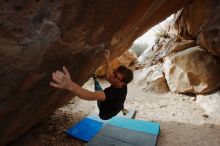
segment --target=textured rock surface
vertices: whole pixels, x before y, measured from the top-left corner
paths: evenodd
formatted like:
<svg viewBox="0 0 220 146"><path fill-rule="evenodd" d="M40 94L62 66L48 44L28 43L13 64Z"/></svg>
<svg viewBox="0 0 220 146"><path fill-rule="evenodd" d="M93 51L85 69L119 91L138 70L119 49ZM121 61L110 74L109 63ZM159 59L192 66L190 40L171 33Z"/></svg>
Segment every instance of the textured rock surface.
<svg viewBox="0 0 220 146"><path fill-rule="evenodd" d="M146 91L159 93L168 92L169 90L169 89L166 82L162 69L162 64L158 64L150 67L139 70L135 72L135 82L137 83Z"/></svg>
<svg viewBox="0 0 220 146"><path fill-rule="evenodd" d="M195 41L191 40L184 40L177 37L163 38L164 37L160 38L158 42L153 46L148 47L142 54L142 55L138 57L138 63L139 63L145 66L146 67L150 67L148 66L154 65L158 63L162 63L163 62L163 58L167 56L172 53L173 53L186 49L190 47L193 47L197 45Z"/></svg>
<svg viewBox="0 0 220 146"><path fill-rule="evenodd" d="M111 69L115 69L117 68L121 65L128 67L129 67L136 61L137 57L135 53L131 50L129 50L125 52L120 56L112 60L109 65ZM101 65L96 71L96 75L99 76L105 76L105 65Z"/></svg>
<svg viewBox="0 0 220 146"><path fill-rule="evenodd" d="M172 92L185 93L202 93L209 92L215 89L220 86L220 62L213 55L209 54L208 54L206 50L202 49L198 46L191 48L181 51L166 57L164 63L163 68L167 82L169 87Z"/></svg>
<svg viewBox="0 0 220 146"><path fill-rule="evenodd" d="M173 39L169 39L169 41L162 45L162 46L159 52L157 52L155 56L156 60L159 60L165 57L166 56L170 55L172 53L176 53L176 52L184 50L189 48L192 47L196 46L196 42L192 40L178 40L178 38L171 38Z"/></svg>
<svg viewBox="0 0 220 146"><path fill-rule="evenodd" d="M220 4L219 0L197 0L187 7L185 7L180 15L177 19L176 23L176 27L179 33L179 34L185 38L192 39L196 39L199 45L206 49L213 54L216 55L220 57L220 25L219 27L220 21Z"/></svg>
<svg viewBox="0 0 220 146"><path fill-rule="evenodd" d="M134 39L138 37L155 24L181 8L192 1L189 0L172 0L167 3L167 1L161 0L156 1L150 0L141 0L137 1L131 0L122 1L112 0L99 0L89 1L85 0L65 1L51 1L47 0L43 1L39 0L31 1L6 1L0 1L0 17L1 15L0 26L0 88L0 145L6 144L20 136L30 128L44 120L56 109L71 99L73 95L66 91L54 89L49 86L49 82L51 79L51 72L62 67L63 64L70 70L73 80L82 85L102 62L101 52L105 46L110 49L112 53L111 58L118 56L128 49Z"/></svg>

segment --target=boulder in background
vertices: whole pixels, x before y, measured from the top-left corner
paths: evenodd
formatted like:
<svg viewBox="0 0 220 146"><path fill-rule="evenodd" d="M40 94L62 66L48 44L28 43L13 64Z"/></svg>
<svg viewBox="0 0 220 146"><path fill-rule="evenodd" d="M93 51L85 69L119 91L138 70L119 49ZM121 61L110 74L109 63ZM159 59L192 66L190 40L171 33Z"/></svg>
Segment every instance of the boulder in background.
<svg viewBox="0 0 220 146"><path fill-rule="evenodd" d="M169 56L165 57L164 65L163 66L163 70L169 87L172 92L185 93L204 93L209 92L219 87L220 85L220 64L219 62L213 55L209 54L206 50L202 49L198 46L190 48L189 48L183 51L178 52Z"/></svg>

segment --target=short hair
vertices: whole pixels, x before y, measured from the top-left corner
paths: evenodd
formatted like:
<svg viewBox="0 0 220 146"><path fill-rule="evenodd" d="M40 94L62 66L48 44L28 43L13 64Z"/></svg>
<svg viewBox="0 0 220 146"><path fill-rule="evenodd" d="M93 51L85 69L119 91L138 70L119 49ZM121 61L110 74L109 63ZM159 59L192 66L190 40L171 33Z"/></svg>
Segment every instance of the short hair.
<svg viewBox="0 0 220 146"><path fill-rule="evenodd" d="M123 77L122 81L127 84L133 80L133 73L131 69L130 71L130 69L126 67L121 65L122 66L120 66L115 70L123 76Z"/></svg>

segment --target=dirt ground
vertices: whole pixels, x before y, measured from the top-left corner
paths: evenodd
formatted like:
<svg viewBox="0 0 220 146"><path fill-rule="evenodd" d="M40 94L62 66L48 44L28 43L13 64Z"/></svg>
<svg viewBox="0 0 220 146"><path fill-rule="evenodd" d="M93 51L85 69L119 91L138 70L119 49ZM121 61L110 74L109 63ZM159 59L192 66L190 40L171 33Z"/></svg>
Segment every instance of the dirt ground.
<svg viewBox="0 0 220 146"><path fill-rule="evenodd" d="M137 113L135 119L150 121L155 121L160 123L161 129L158 141L158 146L220 146L220 119L210 116L205 113L202 108L198 106L194 100L193 96L182 95L173 93L160 94L148 93L144 91L136 84L133 82L128 85L128 93L126 102L124 107L134 109L138 112ZM87 145L81 141L66 135L65 132L67 129L79 121L83 118L90 114L97 114L98 112L95 101L88 101L82 100L78 98L74 98L74 99L62 108L58 109L52 116L49 121L42 125L37 127L30 132L21 139L12 145L43 146L82 146ZM94 81L90 80L83 86L89 90L93 90L93 82ZM102 81L102 86L107 87L109 83Z"/></svg>

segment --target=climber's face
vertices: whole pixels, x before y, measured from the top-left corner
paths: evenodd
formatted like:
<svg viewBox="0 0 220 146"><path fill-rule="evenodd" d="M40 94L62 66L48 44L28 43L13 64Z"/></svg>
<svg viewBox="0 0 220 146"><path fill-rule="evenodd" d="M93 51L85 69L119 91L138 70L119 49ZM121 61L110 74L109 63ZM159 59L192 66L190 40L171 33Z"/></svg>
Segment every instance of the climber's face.
<svg viewBox="0 0 220 146"><path fill-rule="evenodd" d="M112 75L110 79L110 83L114 86L117 87L123 87L125 84L123 80L124 79L123 75L118 72L116 71L118 70L114 70Z"/></svg>

